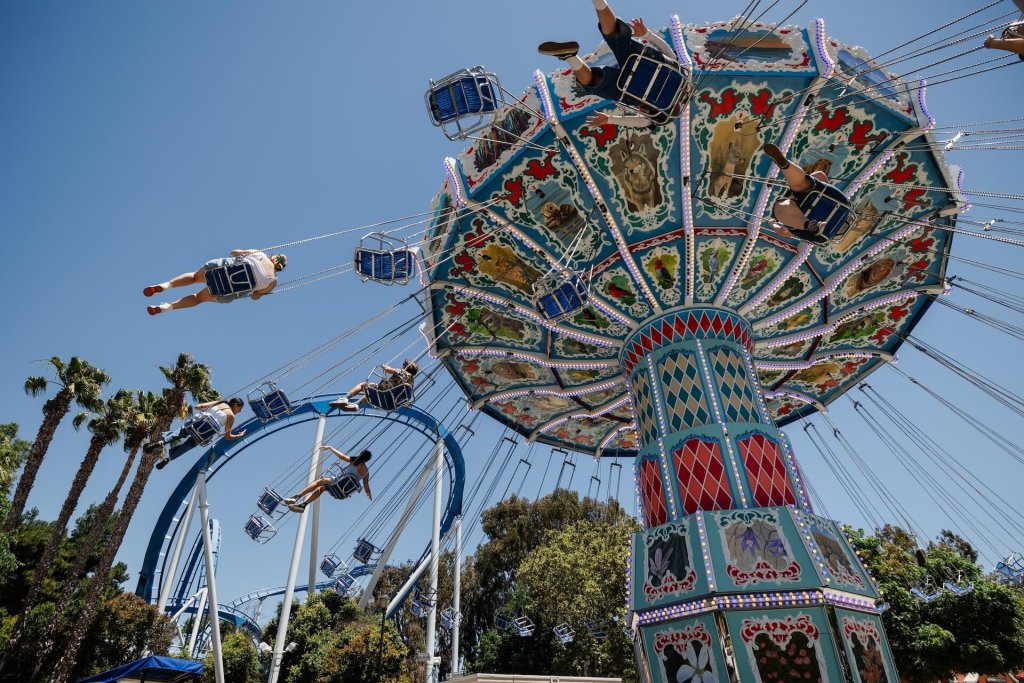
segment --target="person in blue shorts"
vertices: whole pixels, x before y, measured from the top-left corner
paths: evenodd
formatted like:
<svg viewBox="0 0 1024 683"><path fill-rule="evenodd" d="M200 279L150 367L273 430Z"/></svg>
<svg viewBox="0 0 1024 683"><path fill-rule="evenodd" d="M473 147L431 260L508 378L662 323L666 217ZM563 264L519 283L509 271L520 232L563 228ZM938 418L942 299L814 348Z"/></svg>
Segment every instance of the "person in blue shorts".
<svg viewBox="0 0 1024 683"><path fill-rule="evenodd" d="M677 65L678 61L672 49L660 35L647 29L642 19L638 18L627 24L612 11L606 0L592 0L598 16L600 32L616 59L617 66L589 66L578 57L579 45L576 41L562 42L549 41L541 44L537 49L541 54L557 57L569 65L580 88L587 94L614 101L621 101L623 93L619 86L619 78L622 68L631 56L639 54L663 63ZM666 123L678 114L658 111L644 111L643 115L610 117L603 113L597 113L590 116L586 122L591 125L611 124L632 127L651 127ZM637 37L641 37L657 49L640 44Z"/></svg>
<svg viewBox="0 0 1024 683"><path fill-rule="evenodd" d="M246 296L254 301L271 292L277 284L277 274L286 267L287 259L284 254L277 254L268 257L264 252L253 249L232 250L230 257L213 259L209 261L196 271L184 273L166 282L144 287L144 296L149 297L168 289L200 284L204 285L203 289L172 302L148 306L147 310L150 315L156 315L166 311L192 307L205 302L227 303ZM207 286L206 273L210 270L236 264L245 263L250 265L252 270L254 285L251 290L220 296L214 295Z"/></svg>
<svg viewBox="0 0 1024 683"><path fill-rule="evenodd" d="M773 229L780 234L818 245L823 245L842 236L855 218L849 198L836 187L828 183L828 178L821 170L808 174L799 166L789 160L773 143L764 144L763 150L778 166L789 187L787 193L774 203L773 210L775 220L772 224Z"/></svg>
<svg viewBox="0 0 1024 683"><path fill-rule="evenodd" d="M334 477L324 477L315 481L304 488L293 497L283 499L283 503L292 511L299 513L303 512L306 506L319 498L323 493L328 492L336 498L343 499L358 489L359 480L367 496L372 501L372 493L370 488L369 473L366 463L371 459L371 452L365 449L357 456L353 458L328 445L321 445L320 450L329 451L348 464Z"/></svg>

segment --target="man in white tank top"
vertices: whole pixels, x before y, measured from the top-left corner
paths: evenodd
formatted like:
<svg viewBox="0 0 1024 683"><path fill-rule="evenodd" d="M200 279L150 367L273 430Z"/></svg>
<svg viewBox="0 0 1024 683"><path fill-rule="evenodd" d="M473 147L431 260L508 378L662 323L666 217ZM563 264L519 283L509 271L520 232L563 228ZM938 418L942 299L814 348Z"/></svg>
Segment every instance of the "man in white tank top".
<svg viewBox="0 0 1024 683"><path fill-rule="evenodd" d="M241 412L244 407L242 399L235 397L227 401L217 400L195 405L193 417L185 422L176 432L165 432L162 440L151 442L145 446L146 453L161 450L166 446L170 446L170 450L156 465L156 469L162 469L172 460L180 456L197 445L194 435L190 428L193 422L205 417L217 424L217 431L230 441L241 438L246 434L245 430L238 432L233 431L235 415Z"/></svg>
<svg viewBox="0 0 1024 683"><path fill-rule="evenodd" d="M148 306L149 315L156 315L165 311L192 307L205 302L227 303L239 298L246 297L256 300L271 292L277 284L277 274L286 267L287 259L284 254L277 254L268 257L264 252L252 249L232 250L230 257L210 260L196 271L184 273L168 281L144 288L144 295L148 297L172 288L203 284L203 289L172 302ZM251 288L241 291L218 295L211 291L207 281L207 272L237 264L246 264L250 266L254 282Z"/></svg>

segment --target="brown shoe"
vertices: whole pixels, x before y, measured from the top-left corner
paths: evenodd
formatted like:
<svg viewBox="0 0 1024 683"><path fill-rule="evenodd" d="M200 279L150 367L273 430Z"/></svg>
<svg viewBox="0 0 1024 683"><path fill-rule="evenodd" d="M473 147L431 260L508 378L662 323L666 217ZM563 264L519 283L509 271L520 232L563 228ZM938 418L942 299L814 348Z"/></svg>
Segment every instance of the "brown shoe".
<svg viewBox="0 0 1024 683"><path fill-rule="evenodd" d="M763 151L773 160L780 169L785 169L791 164L782 153L777 146L771 143L766 143L763 147Z"/></svg>
<svg viewBox="0 0 1024 683"><path fill-rule="evenodd" d="M565 42L547 41L538 46L539 53L544 55L556 57L563 60L569 57L578 55L579 50L579 46L578 42L572 41Z"/></svg>
<svg viewBox="0 0 1024 683"><path fill-rule="evenodd" d="M157 293L163 292L164 288L159 285L155 285L151 286L146 286L143 291L145 297L150 297Z"/></svg>

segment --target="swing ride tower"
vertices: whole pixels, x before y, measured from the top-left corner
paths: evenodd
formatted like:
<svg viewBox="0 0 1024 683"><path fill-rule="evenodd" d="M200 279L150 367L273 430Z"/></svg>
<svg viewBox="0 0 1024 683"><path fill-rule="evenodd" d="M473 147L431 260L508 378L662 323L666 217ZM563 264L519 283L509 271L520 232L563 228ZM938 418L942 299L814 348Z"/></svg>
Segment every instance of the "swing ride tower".
<svg viewBox="0 0 1024 683"><path fill-rule="evenodd" d="M586 123L590 113L629 114L621 104L587 96L576 88L570 70L534 75L533 86L495 111L489 127L474 127L469 148L445 163L447 173L423 247L423 276L430 286L424 335L475 406L531 440L599 457L632 457L644 530L633 537L626 616L644 681L898 681L881 620L881 597L837 523L814 514L798 461L782 427L824 408L886 362L944 287L946 260L957 213L968 209L960 191L960 176L933 143L924 82L905 82L887 72L864 52L829 37L821 19L806 27L726 23L686 27L675 17L662 33L688 75L687 106L667 125L639 129ZM813 247L770 230L771 205L786 189L762 146L770 141L806 170L821 170L849 197L854 219L831 243ZM600 66L613 60L604 44L585 59ZM499 86L495 81L465 101L486 102ZM483 76L468 70L452 81L479 85Z"/></svg>

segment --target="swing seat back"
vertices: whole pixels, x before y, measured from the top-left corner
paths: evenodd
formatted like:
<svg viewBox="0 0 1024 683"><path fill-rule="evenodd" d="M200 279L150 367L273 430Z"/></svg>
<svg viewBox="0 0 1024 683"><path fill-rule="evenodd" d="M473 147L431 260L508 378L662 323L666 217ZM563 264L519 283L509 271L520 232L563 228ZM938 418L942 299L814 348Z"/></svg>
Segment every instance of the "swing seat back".
<svg viewBox="0 0 1024 683"><path fill-rule="evenodd" d="M410 249L402 249L391 251L381 251L365 248L358 248L355 254L355 265L357 273L364 281L370 280L388 285L395 284L405 284L411 279L415 272L415 257Z"/></svg>
<svg viewBox="0 0 1024 683"><path fill-rule="evenodd" d="M627 59L620 72L617 84L622 93L620 103L645 113L657 113L669 118L674 118L683 99L687 97L690 89L689 71L679 63L670 64L642 53L632 55Z"/></svg>
<svg viewBox="0 0 1024 683"><path fill-rule="evenodd" d="M353 552L353 558L363 564L369 564L373 558L377 551L377 547L365 539L359 539Z"/></svg>
<svg viewBox="0 0 1024 683"><path fill-rule="evenodd" d="M587 629L591 636L596 640L602 640L607 638L609 634L609 629L605 624L594 622L587 622Z"/></svg>
<svg viewBox="0 0 1024 683"><path fill-rule="evenodd" d="M413 387L408 384L399 384L394 386L382 388L372 384L367 386L365 394L368 403L375 408L389 412L413 403Z"/></svg>
<svg viewBox="0 0 1024 683"><path fill-rule="evenodd" d="M261 422L266 423L282 415L291 414L292 406L286 394L272 383L266 383L249 393L248 398L250 407L255 415Z"/></svg>
<svg viewBox="0 0 1024 683"><path fill-rule="evenodd" d="M272 488L267 486L257 502L257 506L260 510L269 515L273 515L278 511L283 498Z"/></svg>
<svg viewBox="0 0 1024 683"><path fill-rule="evenodd" d="M207 269L204 274L210 293L217 297L232 296L240 297L249 294L255 286L256 282L252 265L239 259L235 262L215 268Z"/></svg>
<svg viewBox="0 0 1024 683"><path fill-rule="evenodd" d="M816 221L823 226L820 234L829 241L841 239L848 231L853 224L855 218L853 208L848 199L836 187L815 180L815 185L798 205L809 221Z"/></svg>
<svg viewBox="0 0 1024 683"><path fill-rule="evenodd" d="M556 320L572 314L582 309L588 298L588 288L579 275L574 274L560 281L542 281L537 299L537 306L540 313L550 320Z"/></svg>
<svg viewBox="0 0 1024 683"><path fill-rule="evenodd" d="M571 642L574 638L575 632L569 624L564 622L554 626L554 633L558 641L563 644Z"/></svg>
<svg viewBox="0 0 1024 683"><path fill-rule="evenodd" d="M502 630L507 630L511 625L511 620L505 615L496 611L494 619L494 624L497 629Z"/></svg>
<svg viewBox="0 0 1024 683"><path fill-rule="evenodd" d="M521 637L533 636L535 626L531 619L526 616L521 616L514 619L512 623L513 630Z"/></svg>
<svg viewBox="0 0 1024 683"><path fill-rule="evenodd" d="M338 500L343 500L362 490L358 476L351 474L345 474L335 479L325 490L329 495Z"/></svg>
<svg viewBox="0 0 1024 683"><path fill-rule="evenodd" d="M435 127L439 127L450 140L464 139L487 126L489 115L497 110L503 103L500 84L494 74L489 73L481 66L459 70L437 81L430 81L430 86L425 95L425 101L431 122Z"/></svg>
<svg viewBox="0 0 1024 683"><path fill-rule="evenodd" d="M325 555L319 566L320 571L328 578L333 578L340 569L342 574L347 574L348 568L344 562L334 554L330 555Z"/></svg>
<svg viewBox="0 0 1024 683"><path fill-rule="evenodd" d="M461 615L457 612L452 607L448 607L441 612L440 618L442 626L446 629L450 630L454 628L457 624L461 622Z"/></svg>
<svg viewBox="0 0 1024 683"><path fill-rule="evenodd" d="M205 446L211 443L218 435L220 431L220 427L216 420L209 415L201 413L193 417L189 424L188 430L196 444L200 446Z"/></svg>
<svg viewBox="0 0 1024 683"><path fill-rule="evenodd" d="M259 515L251 515L249 519L244 526L243 529L247 536L258 543L264 544L270 540L277 532L276 528L266 519Z"/></svg>

